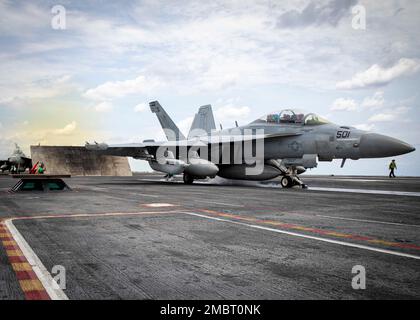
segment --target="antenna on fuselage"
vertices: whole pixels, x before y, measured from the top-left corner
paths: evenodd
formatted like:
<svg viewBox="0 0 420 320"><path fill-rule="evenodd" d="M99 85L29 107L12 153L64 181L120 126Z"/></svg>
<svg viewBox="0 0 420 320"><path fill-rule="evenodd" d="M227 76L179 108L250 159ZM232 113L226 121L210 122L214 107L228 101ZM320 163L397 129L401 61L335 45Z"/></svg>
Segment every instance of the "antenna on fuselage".
<svg viewBox="0 0 420 320"><path fill-rule="evenodd" d="M235 119L235 123L236 127L238 127L238 123Z"/></svg>
<svg viewBox="0 0 420 320"><path fill-rule="evenodd" d="M220 124L220 129L223 130L222 124L220 122L219 126Z"/></svg>

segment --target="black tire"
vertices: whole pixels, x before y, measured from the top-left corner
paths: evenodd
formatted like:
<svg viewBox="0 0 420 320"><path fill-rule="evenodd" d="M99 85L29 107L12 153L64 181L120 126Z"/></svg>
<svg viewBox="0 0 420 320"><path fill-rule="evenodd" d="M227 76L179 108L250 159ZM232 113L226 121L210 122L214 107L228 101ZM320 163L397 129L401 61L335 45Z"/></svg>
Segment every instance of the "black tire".
<svg viewBox="0 0 420 320"><path fill-rule="evenodd" d="M288 176L284 176L284 178L283 176L281 180L280 183L281 181L281 186L284 188L291 188L293 184L293 182L292 178Z"/></svg>
<svg viewBox="0 0 420 320"><path fill-rule="evenodd" d="M194 180L194 177L186 173L184 173L183 176L183 180L185 184L193 184Z"/></svg>

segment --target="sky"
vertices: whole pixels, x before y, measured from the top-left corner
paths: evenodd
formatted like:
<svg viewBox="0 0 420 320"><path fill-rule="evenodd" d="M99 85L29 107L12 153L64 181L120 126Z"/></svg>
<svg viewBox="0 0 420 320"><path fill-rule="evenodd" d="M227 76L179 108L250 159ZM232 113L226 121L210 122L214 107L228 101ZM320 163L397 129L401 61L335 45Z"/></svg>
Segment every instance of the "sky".
<svg viewBox="0 0 420 320"><path fill-rule="evenodd" d="M298 1L217 1L51 1L0 1L0 159L8 157L16 141L28 155L30 145L84 145L85 140L112 143L139 142L145 139L165 140L164 135L157 120L148 107L149 101L158 100L186 135L195 113L200 105L212 104L216 122L225 128L233 127L236 121L243 125L271 111L287 108L298 108L317 113L340 125L349 125L395 137L415 146L419 150L396 158L398 166L397 175L420 175L420 92L420 2L400 0L368 1L346 0ZM310 174L386 175L389 159L349 160L342 169L339 160L319 163L318 168L310 170ZM138 171L150 170L146 161L130 160L131 169Z"/></svg>

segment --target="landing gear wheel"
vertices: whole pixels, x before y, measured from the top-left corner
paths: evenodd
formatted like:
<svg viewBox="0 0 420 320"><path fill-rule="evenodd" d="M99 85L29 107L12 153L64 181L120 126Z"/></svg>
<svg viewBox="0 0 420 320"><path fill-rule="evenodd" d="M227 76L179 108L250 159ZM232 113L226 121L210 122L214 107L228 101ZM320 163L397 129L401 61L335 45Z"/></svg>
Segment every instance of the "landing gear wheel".
<svg viewBox="0 0 420 320"><path fill-rule="evenodd" d="M293 184L292 178L288 176L284 176L281 180L280 183L281 181L281 186L284 188L291 188Z"/></svg>
<svg viewBox="0 0 420 320"><path fill-rule="evenodd" d="M186 173L184 173L183 176L183 180L185 184L193 184L194 180L194 177Z"/></svg>

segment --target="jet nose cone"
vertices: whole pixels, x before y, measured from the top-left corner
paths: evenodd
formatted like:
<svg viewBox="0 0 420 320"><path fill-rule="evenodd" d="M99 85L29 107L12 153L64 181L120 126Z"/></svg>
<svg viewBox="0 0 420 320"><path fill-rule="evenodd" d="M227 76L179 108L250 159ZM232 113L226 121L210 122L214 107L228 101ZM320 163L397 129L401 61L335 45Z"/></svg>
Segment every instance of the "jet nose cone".
<svg viewBox="0 0 420 320"><path fill-rule="evenodd" d="M374 133L366 133L361 137L360 144L360 149L359 147L361 157L366 158L388 157L400 155L405 154L411 152L415 150L415 148L408 144L400 140L387 136Z"/></svg>

